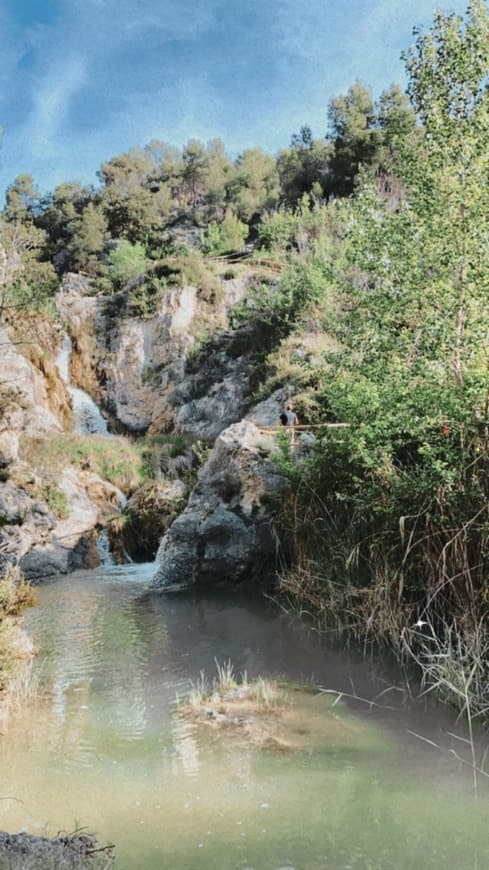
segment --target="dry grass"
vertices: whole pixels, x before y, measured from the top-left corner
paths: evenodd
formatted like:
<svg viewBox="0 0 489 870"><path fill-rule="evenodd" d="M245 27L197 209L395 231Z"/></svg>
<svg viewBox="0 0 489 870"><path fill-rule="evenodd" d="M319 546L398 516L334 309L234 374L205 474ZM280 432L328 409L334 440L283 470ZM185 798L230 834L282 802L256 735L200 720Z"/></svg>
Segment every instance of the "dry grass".
<svg viewBox="0 0 489 870"><path fill-rule="evenodd" d="M126 493L134 490L141 481L143 470L143 460L139 450L129 439L121 437L107 438L103 436L91 435L87 436L76 433L63 433L47 439L24 438L21 443L21 458L27 461L31 468L45 480L55 485L58 481L63 470L70 465L83 470L91 470Z"/></svg>
<svg viewBox="0 0 489 870"><path fill-rule="evenodd" d="M206 676L205 672L201 671L198 680L193 684L190 694L184 703L189 705L195 711L199 711L202 706L210 702L219 705L223 702L244 701L250 703L259 710L268 711L276 709L283 705L286 696L284 691L276 680L268 678L260 677L250 681L246 673L236 676L232 662L228 660L221 664L215 659L217 675L211 682Z"/></svg>
<svg viewBox="0 0 489 870"><path fill-rule="evenodd" d="M19 669L30 656L30 649L23 636L19 626L22 612L36 603L37 597L34 589L23 578L18 568L11 566L6 566L0 576L0 690L3 694L3 701L6 697L5 693L11 689L15 693L15 679L22 680ZM19 682L18 693L20 698L21 690Z"/></svg>

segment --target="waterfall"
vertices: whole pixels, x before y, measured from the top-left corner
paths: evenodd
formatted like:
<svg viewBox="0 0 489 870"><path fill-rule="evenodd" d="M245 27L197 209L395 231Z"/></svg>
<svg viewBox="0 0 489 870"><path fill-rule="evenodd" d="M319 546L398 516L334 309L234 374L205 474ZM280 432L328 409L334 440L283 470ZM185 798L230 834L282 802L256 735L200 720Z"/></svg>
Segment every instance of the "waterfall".
<svg viewBox="0 0 489 870"><path fill-rule="evenodd" d="M116 565L111 554L109 537L106 529L102 529L99 534L96 545L100 560L100 566L107 567Z"/></svg>
<svg viewBox="0 0 489 870"><path fill-rule="evenodd" d="M71 385L69 370L69 363L72 346L71 338L66 334L61 349L56 359L56 363L61 377L67 386L71 397L73 410L73 431L83 434L99 434L108 435L107 424L98 407L91 397L84 391Z"/></svg>

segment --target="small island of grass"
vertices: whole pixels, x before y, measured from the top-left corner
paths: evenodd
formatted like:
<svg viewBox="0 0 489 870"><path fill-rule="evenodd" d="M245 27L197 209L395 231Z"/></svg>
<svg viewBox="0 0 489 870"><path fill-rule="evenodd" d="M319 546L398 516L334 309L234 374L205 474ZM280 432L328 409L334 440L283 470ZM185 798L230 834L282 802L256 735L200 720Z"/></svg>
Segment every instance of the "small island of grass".
<svg viewBox="0 0 489 870"><path fill-rule="evenodd" d="M347 710L338 704L334 696L326 694L318 687L308 683L298 684L261 676L250 680L246 673L237 676L230 661L222 665L216 661L217 675L211 682L203 671L187 697L179 701L179 714L197 725L202 725L223 736L227 733L234 740L241 740L257 748L281 752L301 751L323 746L330 747L356 744L367 735L366 729L357 721L351 718Z"/></svg>

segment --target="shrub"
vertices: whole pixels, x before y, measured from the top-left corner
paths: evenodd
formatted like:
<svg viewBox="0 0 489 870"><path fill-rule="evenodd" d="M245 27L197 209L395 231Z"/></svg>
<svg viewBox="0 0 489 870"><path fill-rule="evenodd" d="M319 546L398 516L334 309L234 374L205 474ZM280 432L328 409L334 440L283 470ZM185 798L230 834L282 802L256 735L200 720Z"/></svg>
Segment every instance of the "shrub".
<svg viewBox="0 0 489 870"><path fill-rule="evenodd" d="M221 223L211 222L206 230L202 235L201 241L202 249L205 254L216 255L241 250L248 235L249 230L247 224L243 223L239 219L232 211L228 209Z"/></svg>

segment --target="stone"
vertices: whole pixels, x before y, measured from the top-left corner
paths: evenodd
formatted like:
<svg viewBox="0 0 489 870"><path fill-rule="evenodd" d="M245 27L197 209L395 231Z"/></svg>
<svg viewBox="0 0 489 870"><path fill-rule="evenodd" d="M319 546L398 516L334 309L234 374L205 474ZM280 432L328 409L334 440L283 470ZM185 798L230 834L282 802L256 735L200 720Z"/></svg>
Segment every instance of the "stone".
<svg viewBox="0 0 489 870"><path fill-rule="evenodd" d="M57 519L37 494L35 498L11 480L0 484L0 564L10 563L18 564L28 579L37 580L56 574L63 574L82 568L96 567L100 560L96 545L98 530L105 520L124 506L124 496L116 487L92 473L80 471L68 467L61 473L59 489L66 496L68 515L61 519ZM35 479L32 486L37 487Z"/></svg>
<svg viewBox="0 0 489 870"><path fill-rule="evenodd" d="M95 853L103 856L104 866L108 867L112 859L112 846L102 850L94 837L81 833L77 833L50 839L29 834L24 832L11 834L0 830L0 866L5 866L12 870L20 870L25 867L39 867L74 868L85 868L89 866L101 866L94 857Z"/></svg>
<svg viewBox="0 0 489 870"><path fill-rule="evenodd" d="M252 408L248 415L248 419L260 426L270 426L279 425L280 419L280 414L283 412L284 406L290 397L287 388L283 388L277 390L268 398Z"/></svg>
<svg viewBox="0 0 489 870"><path fill-rule="evenodd" d="M0 432L0 467L6 467L16 461L18 457L19 443L19 436L18 432L5 430L7 431Z"/></svg>
<svg viewBox="0 0 489 870"><path fill-rule="evenodd" d="M263 456L258 445L260 438L259 430L249 421L242 421L227 428L218 438L209 458L200 471L198 481L183 512L173 523L163 538L157 554L158 569L150 586L154 591L176 591L194 586L222 583L237 583L254 580L264 581L274 574L276 566L276 540L273 530L273 520L288 485L286 478L272 460Z"/></svg>

